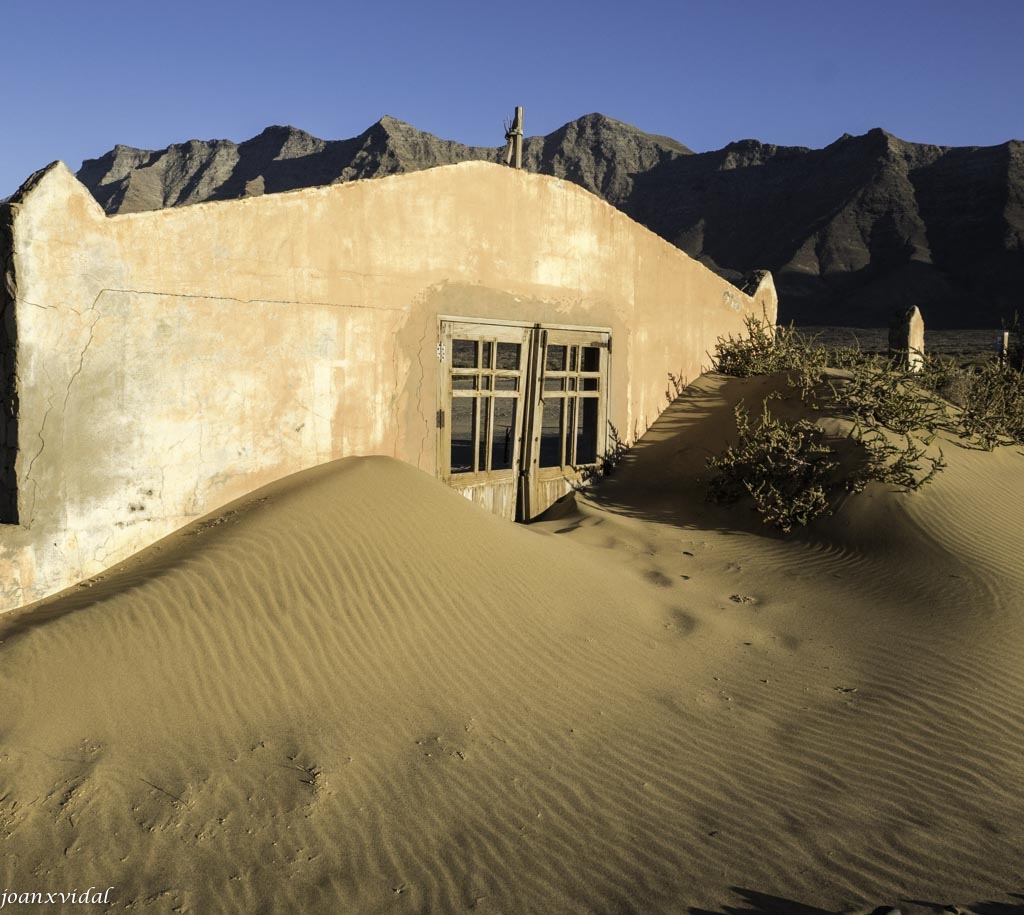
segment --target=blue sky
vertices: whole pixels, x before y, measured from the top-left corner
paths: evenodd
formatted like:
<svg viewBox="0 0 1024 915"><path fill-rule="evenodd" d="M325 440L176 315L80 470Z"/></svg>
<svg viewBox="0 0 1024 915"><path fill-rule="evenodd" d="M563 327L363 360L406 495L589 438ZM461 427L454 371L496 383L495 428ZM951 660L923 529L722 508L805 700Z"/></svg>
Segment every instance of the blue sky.
<svg viewBox="0 0 1024 915"><path fill-rule="evenodd" d="M0 0L0 198L14 191L31 172L59 157L73 169L119 143L151 149L194 138L245 140L272 124L290 124L330 140L357 135L386 113L444 138L480 145L502 145L502 122L517 104L525 106L527 135L545 134L576 117L595 110L705 151L748 136L778 144L818 147L878 125L907 140L945 145L990 145L1024 137L1024 67L1021 63L1024 0L892 0L888 2L656 0L522 0L514 4L458 0L331 2L324 0L177 0L161 3L115 0Z"/></svg>

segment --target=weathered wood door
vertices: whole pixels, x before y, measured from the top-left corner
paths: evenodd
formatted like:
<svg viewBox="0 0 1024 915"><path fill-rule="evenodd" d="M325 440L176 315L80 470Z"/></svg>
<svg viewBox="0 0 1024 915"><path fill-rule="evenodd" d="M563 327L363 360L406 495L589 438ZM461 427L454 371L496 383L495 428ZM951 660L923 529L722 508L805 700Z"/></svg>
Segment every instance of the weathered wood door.
<svg viewBox="0 0 1024 915"><path fill-rule="evenodd" d="M600 462L606 447L610 336L607 330L449 319L441 319L438 353L442 366L438 381L438 464L440 477L470 500L504 517L530 521L565 493L588 469Z"/></svg>
<svg viewBox="0 0 1024 915"><path fill-rule="evenodd" d="M610 335L607 331L557 327L540 327L535 330L531 355L530 388L526 414L529 424L524 444L519 495L519 515L524 521L536 517L571 489L572 485L601 462L607 448L607 400L608 396Z"/></svg>
<svg viewBox="0 0 1024 915"><path fill-rule="evenodd" d="M439 465L441 478L476 503L510 519L515 517L523 423L523 408L530 327L443 320L439 352L444 367L440 374L439 409Z"/></svg>

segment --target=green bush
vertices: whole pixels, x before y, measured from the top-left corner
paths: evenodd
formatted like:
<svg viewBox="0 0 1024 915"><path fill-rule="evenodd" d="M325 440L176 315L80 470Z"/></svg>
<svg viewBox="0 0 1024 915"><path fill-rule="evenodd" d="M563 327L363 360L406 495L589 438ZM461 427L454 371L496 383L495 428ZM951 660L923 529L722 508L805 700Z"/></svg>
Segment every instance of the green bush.
<svg viewBox="0 0 1024 915"><path fill-rule="evenodd" d="M575 475L569 482L574 491L583 492L592 484L601 477L610 475L628 452L631 447L631 443L622 439L616 426L609 419L608 424L608 442L606 448L595 463L586 465L571 465Z"/></svg>
<svg viewBox="0 0 1024 915"><path fill-rule="evenodd" d="M727 338L719 338L714 356L715 368L721 373L741 377L772 374L801 368L816 359L818 348L792 327L775 328L753 315L744 317L746 336L735 338L731 335Z"/></svg>
<svg viewBox="0 0 1024 915"><path fill-rule="evenodd" d="M1024 376L1016 369L1000 367L995 361L968 376L961 406L960 426L964 436L972 439L988 450L998 445L1024 444Z"/></svg>
<svg viewBox="0 0 1024 915"><path fill-rule="evenodd" d="M922 429L933 432L944 422L945 410L921 384L916 374L890 363L880 365L862 364L854 368L851 378L839 386L833 385L832 389L835 405L869 427L879 425L900 434Z"/></svg>
<svg viewBox="0 0 1024 915"><path fill-rule="evenodd" d="M761 417L753 422L742 404L735 408L738 442L707 462L717 472L709 484L709 498L729 502L750 497L765 521L786 532L826 512L837 491L861 492L871 480L916 490L932 481L946 465L941 449L935 457L928 452L938 431L957 436L964 445L987 448L1011 444L1024 445L1024 380L1020 324L1014 325L1016 347L1006 367L994 359L980 365L963 366L948 357L926 357L921 372L913 373L893 362L863 354L857 347L825 348L791 328L773 328L752 316L745 318L746 337L718 339L714 365L719 372L739 377L784 373L805 404L853 421L854 467L843 470L821 427L805 419L792 423L773 418L764 400Z"/></svg>
<svg viewBox="0 0 1024 915"><path fill-rule="evenodd" d="M716 348L716 368L722 373L738 376L784 373L803 401L813 409L823 408L852 421L852 466L843 467L820 426L809 421L786 422L772 417L765 399L760 418L753 422L743 404L734 409L739 442L707 462L716 473L709 483L709 498L728 503L749 497L764 521L786 532L825 513L841 492L860 492L873 480L915 491L934 479L946 464L940 450L934 458L927 451L937 430L950 427L948 404L941 393L966 384L960 371L943 360L927 362L925 372L918 375L881 358L866 355L856 347L825 348L791 328L774 330L750 316L745 321L748 337L720 339Z"/></svg>
<svg viewBox="0 0 1024 915"><path fill-rule="evenodd" d="M861 492L869 482L875 481L897 485L908 491L915 491L930 482L947 465L940 448L937 458L927 454L926 447L932 440L921 442L904 433L902 446L896 444L878 429L861 430L855 428L854 436L863 448L864 462L844 483L850 492Z"/></svg>
<svg viewBox="0 0 1024 915"><path fill-rule="evenodd" d="M733 502L749 494L764 521L786 532L798 525L803 525L828 510L832 471L838 466L833 449L824 442L824 429L806 420L789 423L772 417L766 399L762 404L762 415L753 424L744 405L738 404L734 411L738 434L738 444L729 447L720 455L711 457L707 463L719 472L710 482L710 497L718 501Z"/></svg>
<svg viewBox="0 0 1024 915"><path fill-rule="evenodd" d="M817 338L804 336L793 326L772 327L764 320L748 314L744 319L746 336L718 338L713 358L716 372L741 377L772 374L785 371L800 371L805 381L828 368L849 368L876 362L876 357L863 353L857 344L850 346L826 346L818 342Z"/></svg>

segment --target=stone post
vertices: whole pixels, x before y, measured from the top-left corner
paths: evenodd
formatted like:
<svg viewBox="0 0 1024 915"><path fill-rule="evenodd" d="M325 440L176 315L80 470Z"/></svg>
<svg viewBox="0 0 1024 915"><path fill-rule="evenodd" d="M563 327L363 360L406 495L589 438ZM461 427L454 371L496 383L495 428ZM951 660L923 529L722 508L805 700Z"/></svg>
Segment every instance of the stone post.
<svg viewBox="0 0 1024 915"><path fill-rule="evenodd" d="M1010 345L1010 331L1004 330L1001 335L1001 339L997 342L998 356L1000 367L1005 368L1009 365Z"/></svg>
<svg viewBox="0 0 1024 915"><path fill-rule="evenodd" d="M507 126L505 136L506 140L505 159L506 165L513 165L517 170L522 168L523 120L523 106L516 106L512 124Z"/></svg>
<svg viewBox="0 0 1024 915"><path fill-rule="evenodd" d="M895 317L889 328L889 357L910 372L919 372L923 369L924 355L924 321L918 306L913 307Z"/></svg>

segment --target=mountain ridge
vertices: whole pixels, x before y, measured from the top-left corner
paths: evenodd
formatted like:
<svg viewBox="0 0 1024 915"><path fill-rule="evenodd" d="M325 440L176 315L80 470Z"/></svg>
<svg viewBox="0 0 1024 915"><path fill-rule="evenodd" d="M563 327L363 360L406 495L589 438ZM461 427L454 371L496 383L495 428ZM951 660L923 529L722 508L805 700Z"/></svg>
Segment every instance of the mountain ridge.
<svg viewBox="0 0 1024 915"><path fill-rule="evenodd" d="M917 304L932 327L998 326L1024 304L1024 142L1013 140L991 147L956 147L909 143L878 127L858 136L845 134L821 150L738 139L717 150L697 153L671 137L654 135L596 112L575 119L546 135L523 138L523 168L578 183L735 283L754 269L771 269L780 293L780 319L812 324L885 325L893 312ZM325 141L297 128L274 125L246 141L193 140L153 151L118 145L101 157L84 161L77 175L107 213L136 212L383 176L469 160L502 161L503 147L475 147L433 136L387 114L354 138Z"/></svg>

